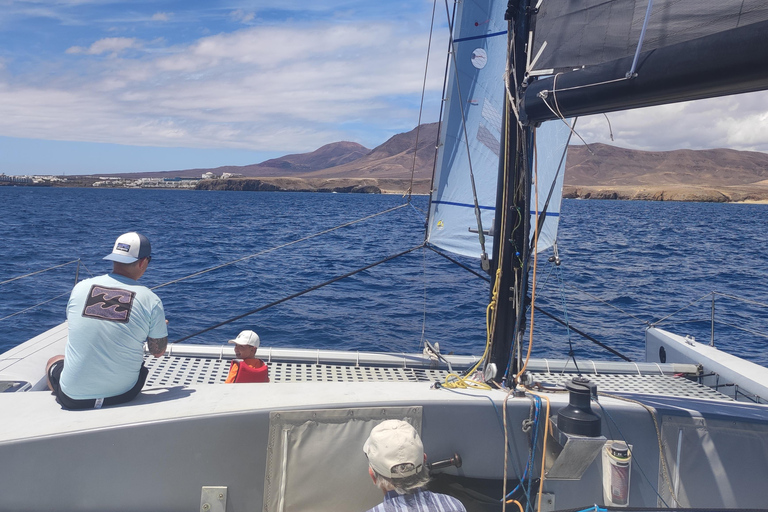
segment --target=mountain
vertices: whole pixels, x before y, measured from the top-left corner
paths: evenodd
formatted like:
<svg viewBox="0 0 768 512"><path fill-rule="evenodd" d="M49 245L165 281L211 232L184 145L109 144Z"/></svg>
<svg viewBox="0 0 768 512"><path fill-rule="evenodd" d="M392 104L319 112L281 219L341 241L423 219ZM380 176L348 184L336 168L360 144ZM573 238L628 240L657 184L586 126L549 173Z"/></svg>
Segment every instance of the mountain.
<svg viewBox="0 0 768 512"><path fill-rule="evenodd" d="M570 146L567 159L564 192L565 197L723 202L768 199L768 154L758 152L740 151L730 149L654 151L633 150L595 143L588 146Z"/></svg>
<svg viewBox="0 0 768 512"><path fill-rule="evenodd" d="M144 173L122 173L117 176L128 178L155 177L173 177L177 176L190 177L199 177L208 171L220 176L224 173L240 174L245 177L299 177L307 173L350 163L355 161L369 154L371 150L355 142L342 141L325 145L311 153L293 154L255 164L243 166L223 166L215 168L202 168Z"/></svg>
<svg viewBox="0 0 768 512"><path fill-rule="evenodd" d="M708 201L768 200L768 154L728 149L656 151L642 151L595 143L570 147L566 164L564 193L566 197ZM382 190L397 192L409 189L413 173L415 193L428 193L432 175L438 129L438 123L430 123L394 136L379 146L371 150L357 143L345 141L328 144L310 153L293 154L246 166L225 166L212 169L195 169L154 173L120 174L125 177L162 177L177 176L198 177L209 171L218 175L227 172L253 178L272 179L260 182L259 187L290 186L292 190L301 189L301 179L306 181L309 190L326 190L334 180L365 179L366 191L379 185ZM242 184L208 184L213 187L238 189ZM414 155L418 138L418 148Z"/></svg>
<svg viewBox="0 0 768 512"><path fill-rule="evenodd" d="M308 173L303 176L309 178L347 178L351 177L364 178L387 178L410 179L413 170L414 179L431 179L433 164L435 156L435 145L437 138L438 122L419 126L406 133L397 134L359 159L337 166ZM418 137L418 145L414 166L414 151Z"/></svg>
<svg viewBox="0 0 768 512"><path fill-rule="evenodd" d="M565 181L567 185L580 186L640 186L673 184L678 185L697 185L720 186L747 185L768 179L768 155L764 153L721 149L704 150L644 151L633 150L596 143L589 146L570 146L568 155Z"/></svg>

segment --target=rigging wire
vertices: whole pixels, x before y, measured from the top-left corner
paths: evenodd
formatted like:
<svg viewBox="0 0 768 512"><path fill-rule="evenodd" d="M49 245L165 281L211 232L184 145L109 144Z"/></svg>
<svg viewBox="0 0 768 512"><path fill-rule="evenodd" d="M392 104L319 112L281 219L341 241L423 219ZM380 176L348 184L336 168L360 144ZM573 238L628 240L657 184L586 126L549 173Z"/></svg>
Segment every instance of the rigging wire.
<svg viewBox="0 0 768 512"><path fill-rule="evenodd" d="M420 347L424 347L426 350L425 339L426 324L427 310L427 283L426 274L427 270L426 257L426 251L422 251L422 272L423 294L423 301L422 324L420 344L419 343Z"/></svg>
<svg viewBox="0 0 768 512"><path fill-rule="evenodd" d="M433 0L433 5L432 16L429 35L425 67L420 104L417 127L416 130L416 138L412 165L410 186L406 193L408 197L407 201L410 203L414 184L414 180L417 157L419 146L419 139L426 87L429 65L429 61L435 18L436 6L437 0Z"/></svg>
<svg viewBox="0 0 768 512"><path fill-rule="evenodd" d="M612 348L599 341L593 337L576 328L565 321L557 317L538 306L533 307L539 312L561 324L569 328L581 336L596 344L615 355L628 362L633 362L630 358L624 355Z"/></svg>
<svg viewBox="0 0 768 512"><path fill-rule="evenodd" d="M552 180L547 197L544 204L540 221L542 225L539 229L543 228L543 223L545 222L550 202L557 184L557 181L561 171L565 169L565 162L568 148L578 117L569 125L566 121L566 125L569 126L570 131L562 152L555 175ZM538 211L538 202L535 207Z"/></svg>
<svg viewBox="0 0 768 512"><path fill-rule="evenodd" d="M538 96L549 110L569 128L572 134L574 134L583 142L590 154L594 155L594 153L589 145L574 129L574 127L568 124L565 117L561 112L557 102L556 91L556 84L558 76L563 73L557 73L553 79L553 86L552 95L555 106L554 110L547 100L547 91L541 91Z"/></svg>
<svg viewBox="0 0 768 512"><path fill-rule="evenodd" d="M44 269L19 276L0 282L0 286L17 280L35 275L59 268L76 263L81 261L77 259L72 261Z"/></svg>
<svg viewBox="0 0 768 512"><path fill-rule="evenodd" d="M374 263L367 265L301 291L277 300L216 324L199 331L176 340L172 344L178 343L225 325L287 301L293 299L351 276L406 254L423 247L422 244L396 254L387 257Z"/></svg>
<svg viewBox="0 0 768 512"><path fill-rule="evenodd" d="M584 290L570 284L563 284L565 286L590 297L638 321L647 326L655 325L648 321L642 319L635 315L623 310L607 301ZM670 315L655 323L659 323L665 319L673 315ZM693 302L697 302L706 297L706 296ZM694 303L692 303L685 307L688 307ZM677 312L681 311L683 308Z"/></svg>
<svg viewBox="0 0 768 512"><path fill-rule="evenodd" d="M40 306L53 301L62 297L69 294L71 291L69 290L57 296L39 303L1 318L0 317L0 321L2 321L17 315L24 313L33 309Z"/></svg>
<svg viewBox="0 0 768 512"><path fill-rule="evenodd" d="M446 102L445 100L449 73L451 44L450 35L453 29L453 23L455 16L457 6L455 1L453 7L453 15L448 6L448 0L445 0L446 15L448 28L448 46L446 50L446 61L444 69L444 77L441 95L441 99L439 111L437 135L435 143L435 151L430 182L430 190L428 206L428 212L432 212L433 192L432 188L434 185L437 168L442 128L443 114ZM429 233L429 229L425 229L425 242L428 241ZM427 218L427 227L431 219Z"/></svg>
<svg viewBox="0 0 768 512"><path fill-rule="evenodd" d="M448 255L440 251L432 245L426 245L425 248L431 250L449 261L454 264L460 267L478 277L486 281L486 282L490 282L490 278L486 275L479 272L462 263Z"/></svg>
<svg viewBox="0 0 768 512"><path fill-rule="evenodd" d="M408 205L408 202L395 207L351 221L299 239L251 254L229 262L202 270L175 280L164 283L151 288L153 290L173 284L216 270L280 249L323 235L345 227L400 209Z"/></svg>
<svg viewBox="0 0 768 512"><path fill-rule="evenodd" d="M714 291L710 293L713 295L718 295L727 298L763 307L768 307L768 304L753 300L739 297L719 292Z"/></svg>
<svg viewBox="0 0 768 512"><path fill-rule="evenodd" d="M554 264L556 276L560 285L559 287L563 313L567 334L569 349L569 357L572 358L578 375L582 375L577 363L572 341L571 334L570 323L568 318L564 284L564 280L562 275L562 271L559 265ZM555 254L555 258L557 258L557 245L554 246Z"/></svg>

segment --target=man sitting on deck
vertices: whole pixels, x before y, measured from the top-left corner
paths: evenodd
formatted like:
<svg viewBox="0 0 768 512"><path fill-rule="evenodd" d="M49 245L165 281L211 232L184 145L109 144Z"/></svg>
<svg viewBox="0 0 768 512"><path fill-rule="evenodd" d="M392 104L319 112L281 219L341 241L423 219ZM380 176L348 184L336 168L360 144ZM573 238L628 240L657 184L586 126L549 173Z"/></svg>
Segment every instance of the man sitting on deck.
<svg viewBox="0 0 768 512"><path fill-rule="evenodd" d="M422 441L413 426L403 420L386 420L373 428L363 447L364 452L368 459L370 476L375 484L384 492L384 501L367 512L384 512L392 510L425 512L438 510L445 512L467 512L460 501L450 495L434 493L425 489L430 477L428 471Z"/></svg>
<svg viewBox="0 0 768 512"><path fill-rule="evenodd" d="M48 383L59 403L66 409L90 409L127 402L136 397L144 385L148 372L144 365L144 342L154 357L163 356L167 345L167 328L162 301L150 290L136 282L146 271L151 258L151 247L147 237L131 231L118 237L112 252L104 258L113 262L112 273L81 281L73 288L67 305L68 337L64 356L55 356L48 361L47 368Z"/></svg>
<svg viewBox="0 0 768 512"><path fill-rule="evenodd" d="M269 382L268 371L267 365L261 360L255 357L256 352L260 344L260 338L253 330L246 330L239 333L238 337L228 342L235 344L235 352L237 359L232 361L229 373L225 383L238 383Z"/></svg>

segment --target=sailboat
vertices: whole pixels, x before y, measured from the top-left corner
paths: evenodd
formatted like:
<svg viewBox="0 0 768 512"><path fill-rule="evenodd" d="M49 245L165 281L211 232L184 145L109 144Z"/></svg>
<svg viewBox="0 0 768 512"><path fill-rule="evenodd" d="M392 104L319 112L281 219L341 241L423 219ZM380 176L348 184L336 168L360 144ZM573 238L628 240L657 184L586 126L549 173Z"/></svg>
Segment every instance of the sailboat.
<svg viewBox="0 0 768 512"><path fill-rule="evenodd" d="M222 511L365 510L379 503L382 495L369 483L361 447L372 427L388 418L406 419L420 431L429 457L433 488L457 496L468 510L620 510L627 506L647 509L727 510L765 508L764 482L768 476L768 370L654 326L646 330L646 362L592 362L579 372L571 360L539 360L528 358L535 311L536 269L540 251L555 246L565 154L576 116L768 89L767 8L758 1L668 0L664 1L466 0L454 4L445 100L427 236L430 247L475 257L492 284L487 320L488 342L476 356L444 355L435 346L415 355L288 349L259 350L270 367L271 383L222 386L232 348L176 344L159 360L148 360L150 375L142 395L127 405L90 411L63 411L45 389L44 362L64 349L67 324L56 326L0 356L0 508L8 510L181 510ZM233 438L249 439L248 451L228 441Z"/></svg>

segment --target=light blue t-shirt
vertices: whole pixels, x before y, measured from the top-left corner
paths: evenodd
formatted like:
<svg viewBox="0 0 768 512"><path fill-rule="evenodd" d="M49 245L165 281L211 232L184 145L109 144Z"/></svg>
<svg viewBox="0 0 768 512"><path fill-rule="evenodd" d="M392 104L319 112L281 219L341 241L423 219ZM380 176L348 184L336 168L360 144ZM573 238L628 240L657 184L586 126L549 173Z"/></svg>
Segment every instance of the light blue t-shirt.
<svg viewBox="0 0 768 512"><path fill-rule="evenodd" d="M167 330L162 302L153 292L132 279L116 274L108 274L82 281L74 287L67 306L68 340L65 351L65 362L60 381L62 392L74 399L90 399L116 396L126 392L136 384L144 353L143 345L148 337L155 338L167 338Z"/></svg>

